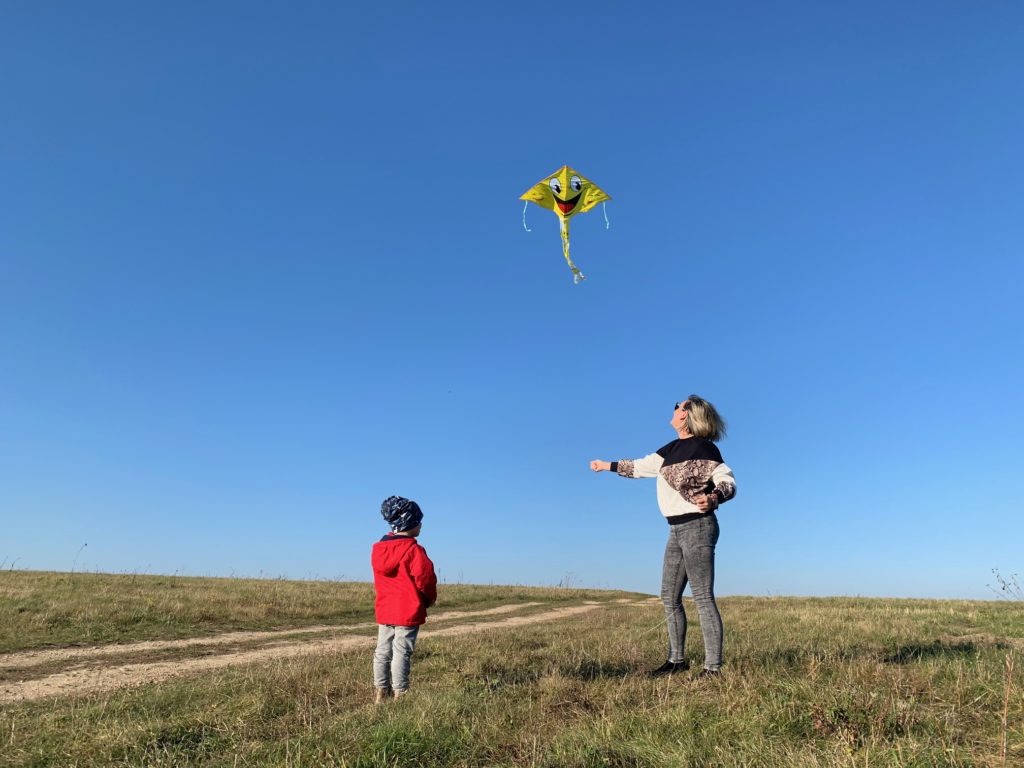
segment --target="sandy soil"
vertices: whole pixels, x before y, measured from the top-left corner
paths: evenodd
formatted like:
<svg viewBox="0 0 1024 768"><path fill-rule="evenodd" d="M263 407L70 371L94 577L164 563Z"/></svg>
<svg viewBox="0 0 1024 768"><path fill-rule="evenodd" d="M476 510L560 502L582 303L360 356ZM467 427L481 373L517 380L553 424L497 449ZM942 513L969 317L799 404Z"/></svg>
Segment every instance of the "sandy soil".
<svg viewBox="0 0 1024 768"><path fill-rule="evenodd" d="M212 637L175 641L149 642L85 648L57 649L0 656L0 671L24 668L49 663L77 661L82 663L36 679L0 683L0 703L36 700L55 696L84 695L158 682L176 677L192 675L233 666L257 664L315 654L338 653L374 647L376 638L363 635L342 634L343 630L376 625L361 625L311 627L273 632L235 632ZM585 613L600 608L602 604L587 604L563 607L527 615L467 623L434 630L433 624L456 618L489 617L538 605L534 603L520 603L478 611L449 612L432 617L420 637L437 637L466 634L553 621ZM88 662L114 654L182 648L198 645L212 646L262 639L274 640L273 646L170 661L144 662L105 666L85 666ZM325 631L338 632L334 637L297 639L293 641L278 639L299 634ZM646 601L634 604L646 605Z"/></svg>

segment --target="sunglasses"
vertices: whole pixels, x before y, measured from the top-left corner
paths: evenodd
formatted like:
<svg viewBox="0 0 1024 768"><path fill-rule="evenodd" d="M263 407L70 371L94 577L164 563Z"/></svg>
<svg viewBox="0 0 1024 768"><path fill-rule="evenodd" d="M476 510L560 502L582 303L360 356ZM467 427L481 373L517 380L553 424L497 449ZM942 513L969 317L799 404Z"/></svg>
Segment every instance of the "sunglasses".
<svg viewBox="0 0 1024 768"><path fill-rule="evenodd" d="M674 410L678 410L681 409L689 411L689 405L688 401L682 401L680 402L676 402Z"/></svg>

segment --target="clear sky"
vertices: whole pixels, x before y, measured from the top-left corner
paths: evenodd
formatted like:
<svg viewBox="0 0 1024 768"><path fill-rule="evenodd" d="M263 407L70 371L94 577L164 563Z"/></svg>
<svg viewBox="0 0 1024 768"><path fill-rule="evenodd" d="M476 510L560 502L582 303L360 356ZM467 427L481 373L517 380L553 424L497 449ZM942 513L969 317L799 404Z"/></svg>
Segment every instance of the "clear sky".
<svg viewBox="0 0 1024 768"><path fill-rule="evenodd" d="M737 475L738 496L720 511L717 594L991 597L992 572L1024 571L1022 280L1024 276L1024 3L974 2L807 2L627 3L8 3L0 23L0 560L8 568L369 579L369 546L385 531L378 504L391 493L416 498L426 513L423 542L447 583L580 584L657 592L665 533L652 482L589 472L590 459L638 458L671 440L671 405L694 391L715 403L731 424L720 450ZM608 230L599 209L573 219L573 258L589 279L575 287L562 256L556 216L532 205L523 231L520 193L566 163L610 193Z"/></svg>

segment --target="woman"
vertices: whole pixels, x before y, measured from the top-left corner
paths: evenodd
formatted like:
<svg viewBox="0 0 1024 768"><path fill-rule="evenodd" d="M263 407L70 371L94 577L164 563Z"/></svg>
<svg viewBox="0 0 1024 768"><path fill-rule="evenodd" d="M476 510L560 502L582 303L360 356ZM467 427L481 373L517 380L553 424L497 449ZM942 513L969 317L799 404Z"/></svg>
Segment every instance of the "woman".
<svg viewBox="0 0 1024 768"><path fill-rule="evenodd" d="M682 594L688 582L699 614L705 649L704 667L698 678L718 677L722 662L722 621L713 594L715 546L719 537L719 526L715 511L719 505L735 496L736 486L732 471L723 461L716 442L725 436L726 424L712 404L695 395L690 395L686 401L677 403L670 423L679 437L656 452L639 459L610 462L595 460L589 465L594 472L612 471L626 478L657 477L657 496L660 509L670 527L664 558L661 597L666 613L669 639L669 654L666 663L651 672L652 676L669 675L690 668L684 653L687 621L682 605Z"/></svg>

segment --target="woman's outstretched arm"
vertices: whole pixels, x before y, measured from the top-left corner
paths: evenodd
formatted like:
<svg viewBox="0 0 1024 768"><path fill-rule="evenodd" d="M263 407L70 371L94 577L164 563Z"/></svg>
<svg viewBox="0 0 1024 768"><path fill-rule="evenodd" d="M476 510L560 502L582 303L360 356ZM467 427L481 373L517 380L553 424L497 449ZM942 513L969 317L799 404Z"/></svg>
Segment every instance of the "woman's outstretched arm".
<svg viewBox="0 0 1024 768"><path fill-rule="evenodd" d="M591 461L590 467L594 472L607 471L613 471L621 476L631 478L656 477L664 461L658 453L653 453L644 457L633 460L628 459L612 462L597 460Z"/></svg>

